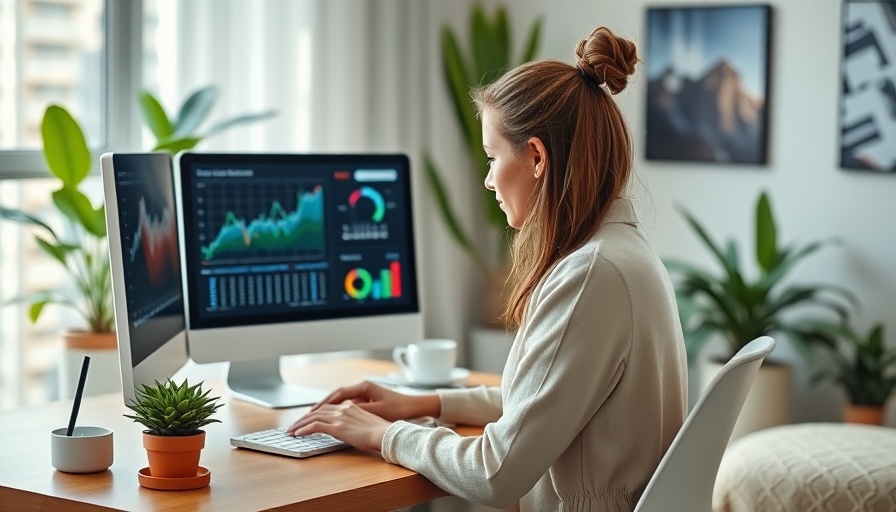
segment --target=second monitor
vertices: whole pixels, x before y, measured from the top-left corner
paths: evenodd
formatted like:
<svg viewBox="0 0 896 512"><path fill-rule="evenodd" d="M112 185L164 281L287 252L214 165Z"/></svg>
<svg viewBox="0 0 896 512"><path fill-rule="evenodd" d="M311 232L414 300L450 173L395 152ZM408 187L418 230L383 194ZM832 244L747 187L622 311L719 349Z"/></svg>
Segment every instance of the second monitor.
<svg viewBox="0 0 896 512"><path fill-rule="evenodd" d="M421 339L423 327L418 300L409 161L405 155L338 155L181 153L178 160L181 230L187 297L188 340L191 358L199 363L229 361L228 384L237 397L274 408L312 404L323 398L327 391L285 385L280 373L279 357L294 354L385 348Z"/></svg>

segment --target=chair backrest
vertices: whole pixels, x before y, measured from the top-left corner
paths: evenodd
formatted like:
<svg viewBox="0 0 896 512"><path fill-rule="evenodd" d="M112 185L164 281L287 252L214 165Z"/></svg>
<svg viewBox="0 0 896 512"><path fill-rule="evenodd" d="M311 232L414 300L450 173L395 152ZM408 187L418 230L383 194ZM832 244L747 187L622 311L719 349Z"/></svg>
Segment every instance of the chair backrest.
<svg viewBox="0 0 896 512"><path fill-rule="evenodd" d="M762 362L775 346L775 340L767 336L755 339L743 347L719 372L705 390L682 426L646 487L635 509L636 512L672 511L691 512L710 512L714 485L719 466L744 402Z"/></svg>

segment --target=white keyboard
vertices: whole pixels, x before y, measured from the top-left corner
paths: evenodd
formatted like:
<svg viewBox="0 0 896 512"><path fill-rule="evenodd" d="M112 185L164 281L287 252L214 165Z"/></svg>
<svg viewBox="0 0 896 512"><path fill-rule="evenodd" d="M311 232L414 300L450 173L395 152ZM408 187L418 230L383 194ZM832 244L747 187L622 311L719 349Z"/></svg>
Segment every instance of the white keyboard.
<svg viewBox="0 0 896 512"><path fill-rule="evenodd" d="M286 434L284 429L280 428L254 432L239 436L231 437L230 442L232 446L298 458L304 458L349 448L350 445L326 434L320 433L295 437Z"/></svg>

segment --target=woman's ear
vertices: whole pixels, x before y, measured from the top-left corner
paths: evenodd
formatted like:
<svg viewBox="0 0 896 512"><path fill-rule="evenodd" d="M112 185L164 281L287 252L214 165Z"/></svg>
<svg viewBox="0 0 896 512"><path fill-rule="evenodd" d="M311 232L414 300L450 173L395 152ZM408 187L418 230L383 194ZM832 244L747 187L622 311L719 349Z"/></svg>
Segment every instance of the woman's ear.
<svg viewBox="0 0 896 512"><path fill-rule="evenodd" d="M535 178L539 178L543 175L547 168L547 152L544 144L540 138L532 136L527 142L527 160L532 163L534 170L534 174Z"/></svg>

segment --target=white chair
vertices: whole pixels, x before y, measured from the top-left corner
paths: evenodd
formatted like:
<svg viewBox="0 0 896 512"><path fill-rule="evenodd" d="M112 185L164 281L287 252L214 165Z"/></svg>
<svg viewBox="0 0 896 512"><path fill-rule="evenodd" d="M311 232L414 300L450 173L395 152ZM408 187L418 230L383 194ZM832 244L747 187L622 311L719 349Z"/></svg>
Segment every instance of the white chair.
<svg viewBox="0 0 896 512"><path fill-rule="evenodd" d="M719 372L707 387L682 426L646 487L636 507L634 512L708 512L712 510L712 494L718 469L744 402L759 368L765 358L775 346L775 340L769 337L760 337L745 345Z"/></svg>

